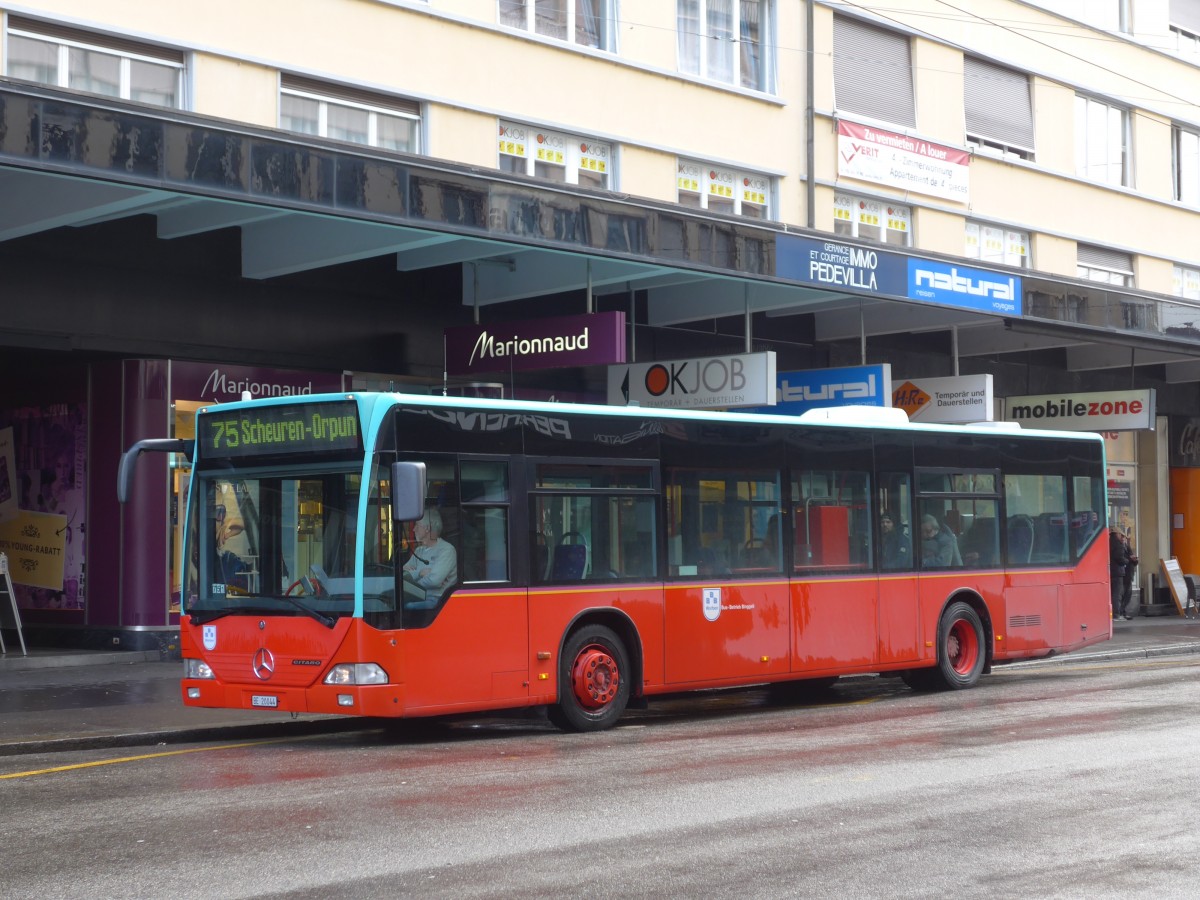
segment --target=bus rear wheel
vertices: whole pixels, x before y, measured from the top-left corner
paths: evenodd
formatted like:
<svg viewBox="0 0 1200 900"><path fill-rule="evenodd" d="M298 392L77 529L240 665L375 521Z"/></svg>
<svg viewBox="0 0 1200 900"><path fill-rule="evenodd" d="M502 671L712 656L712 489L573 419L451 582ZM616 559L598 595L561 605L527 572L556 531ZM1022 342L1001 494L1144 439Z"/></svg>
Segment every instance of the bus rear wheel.
<svg viewBox="0 0 1200 900"><path fill-rule="evenodd" d="M939 626L938 653L938 664L936 670L941 686L953 690L968 688L976 684L981 676L986 660L984 629L980 617L974 608L965 602L957 601L946 609Z"/></svg>
<svg viewBox="0 0 1200 900"><path fill-rule="evenodd" d="M604 730L615 724L626 708L630 694L630 665L627 652L620 638L609 628L599 625L585 625L570 635L563 647L560 662L558 704L549 710L549 719L562 730L579 732Z"/></svg>
<svg viewBox="0 0 1200 900"><path fill-rule="evenodd" d="M974 686L981 676L986 660L984 628L976 610L966 602L956 601L947 608L939 622L937 663L934 667L909 670L901 673L901 677L910 688L918 691L941 690L959 690Z"/></svg>

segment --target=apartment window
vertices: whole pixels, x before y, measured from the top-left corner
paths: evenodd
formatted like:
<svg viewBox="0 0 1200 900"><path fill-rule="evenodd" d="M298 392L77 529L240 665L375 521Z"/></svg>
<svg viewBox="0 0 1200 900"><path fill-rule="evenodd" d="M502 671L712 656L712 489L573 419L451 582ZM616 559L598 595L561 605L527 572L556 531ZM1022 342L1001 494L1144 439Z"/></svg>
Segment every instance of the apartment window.
<svg viewBox="0 0 1200 900"><path fill-rule="evenodd" d="M1028 75L970 57L964 59L964 89L967 141L983 154L1032 159L1034 147L1033 121L1030 85Z"/></svg>
<svg viewBox="0 0 1200 900"><path fill-rule="evenodd" d="M1173 268L1173 294L1178 297L1195 301L1200 301L1200 270L1193 268L1176 265Z"/></svg>
<svg viewBox="0 0 1200 900"><path fill-rule="evenodd" d="M1133 286L1134 280L1132 257L1128 254L1100 247L1080 244L1077 249L1077 273L1079 277L1096 282L1122 286Z"/></svg>
<svg viewBox="0 0 1200 900"><path fill-rule="evenodd" d="M1174 156L1175 199L1191 205L1200 205L1200 133L1176 125L1174 132L1173 152Z"/></svg>
<svg viewBox="0 0 1200 900"><path fill-rule="evenodd" d="M769 28L772 18L772 0L677 0L678 55L680 71L754 90L769 91L773 89L773 38Z"/></svg>
<svg viewBox="0 0 1200 900"><path fill-rule="evenodd" d="M989 224L967 221L966 226L965 256L985 262L997 263L1024 268L1029 267L1029 237L1028 233L1006 229Z"/></svg>
<svg viewBox="0 0 1200 900"><path fill-rule="evenodd" d="M909 39L905 35L874 27L846 17L834 16L834 73L835 107L838 112L856 114L907 127L915 127L915 111Z"/></svg>
<svg viewBox="0 0 1200 900"><path fill-rule="evenodd" d="M1127 185L1127 148L1129 143L1127 110L1094 98L1076 95L1076 174L1089 180L1117 185Z"/></svg>
<svg viewBox="0 0 1200 900"><path fill-rule="evenodd" d="M564 183L599 189L608 189L610 185L613 152L610 144L572 135L554 132L527 125L501 121L499 125L498 166L501 170Z"/></svg>
<svg viewBox="0 0 1200 900"><path fill-rule="evenodd" d="M572 42L579 45L615 52L616 0L499 0L499 19L501 24L556 39Z"/></svg>
<svg viewBox="0 0 1200 900"><path fill-rule="evenodd" d="M419 151L420 127L420 105L415 101L284 74L281 79L280 98L280 127L290 131L392 150L414 153Z"/></svg>
<svg viewBox="0 0 1200 900"><path fill-rule="evenodd" d="M910 207L873 199L838 193L835 197L834 222L834 234L902 246L911 246L912 212Z"/></svg>
<svg viewBox="0 0 1200 900"><path fill-rule="evenodd" d="M182 81L184 57L182 52L125 39L113 38L61 26L29 20L19 16L8 16L6 72L9 77L177 109L182 106Z"/></svg>
<svg viewBox="0 0 1200 900"><path fill-rule="evenodd" d="M677 201L684 206L761 219L770 219L771 179L764 175L740 171L696 161L680 160L677 165Z"/></svg>

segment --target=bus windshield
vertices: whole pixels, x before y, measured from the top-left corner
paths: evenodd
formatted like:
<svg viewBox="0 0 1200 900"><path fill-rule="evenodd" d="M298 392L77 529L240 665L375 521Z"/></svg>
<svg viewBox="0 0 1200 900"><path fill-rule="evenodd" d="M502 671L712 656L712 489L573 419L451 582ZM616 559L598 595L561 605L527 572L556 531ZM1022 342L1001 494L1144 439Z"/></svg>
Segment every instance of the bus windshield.
<svg viewBox="0 0 1200 900"><path fill-rule="evenodd" d="M331 626L336 619L354 612L355 536L362 470L339 465L322 468L232 469L197 474L189 533L190 557L186 611L195 623L227 615L250 614L308 615ZM374 579L377 591L394 591L392 579Z"/></svg>

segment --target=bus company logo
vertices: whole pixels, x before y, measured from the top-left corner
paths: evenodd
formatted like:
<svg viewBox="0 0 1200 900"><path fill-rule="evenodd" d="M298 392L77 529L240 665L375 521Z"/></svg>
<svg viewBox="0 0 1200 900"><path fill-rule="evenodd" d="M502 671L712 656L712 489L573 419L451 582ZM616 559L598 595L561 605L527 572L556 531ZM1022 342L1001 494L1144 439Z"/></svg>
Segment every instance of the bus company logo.
<svg viewBox="0 0 1200 900"><path fill-rule="evenodd" d="M203 625L202 639L205 650L210 651L215 650L217 643L217 625Z"/></svg>
<svg viewBox="0 0 1200 900"><path fill-rule="evenodd" d="M908 380L893 391L892 402L893 407L903 409L910 417L931 402L931 396Z"/></svg>
<svg viewBox="0 0 1200 900"><path fill-rule="evenodd" d="M703 614L706 619L711 622L715 622L719 619L721 612L721 605L722 593L721 588L704 588L702 592L702 604Z"/></svg>

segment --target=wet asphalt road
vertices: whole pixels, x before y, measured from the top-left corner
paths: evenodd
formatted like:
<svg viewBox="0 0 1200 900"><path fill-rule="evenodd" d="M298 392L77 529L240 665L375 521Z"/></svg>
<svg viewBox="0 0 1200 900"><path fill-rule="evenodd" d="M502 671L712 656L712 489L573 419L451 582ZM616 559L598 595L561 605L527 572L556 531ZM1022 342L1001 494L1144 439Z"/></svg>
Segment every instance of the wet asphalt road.
<svg viewBox="0 0 1200 900"><path fill-rule="evenodd" d="M1200 771L1194 762L1200 742L1200 657L999 671L970 692L916 695L891 680L855 679L819 706L772 708L761 690L695 696L658 704L603 735L562 735L535 718L487 719L270 740L0 757L0 819L4 897L575 897L1194 897L1200 864L1195 831L1200 817Z"/></svg>

